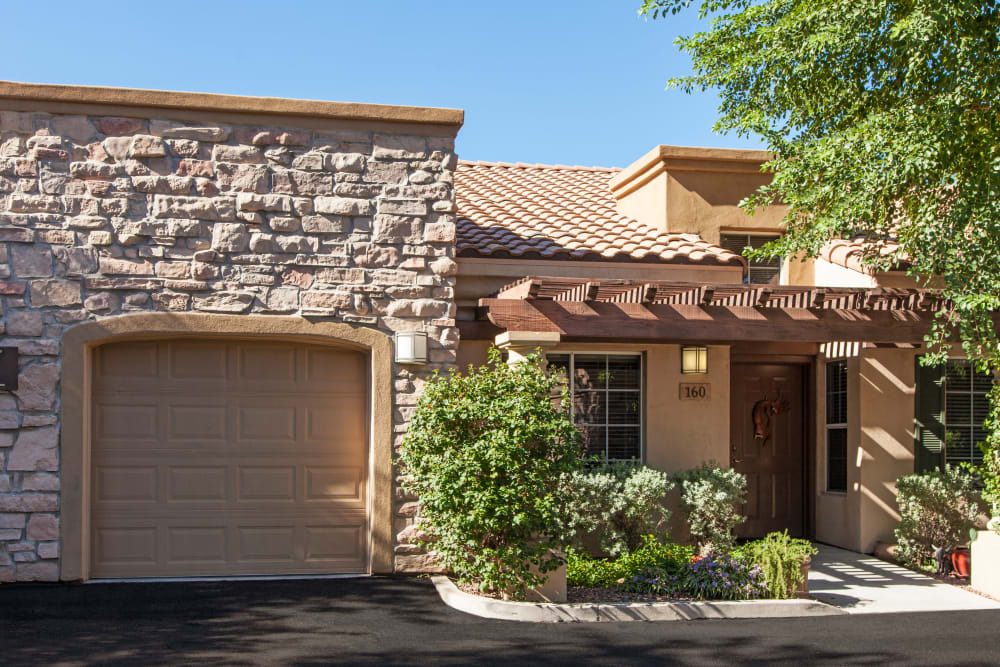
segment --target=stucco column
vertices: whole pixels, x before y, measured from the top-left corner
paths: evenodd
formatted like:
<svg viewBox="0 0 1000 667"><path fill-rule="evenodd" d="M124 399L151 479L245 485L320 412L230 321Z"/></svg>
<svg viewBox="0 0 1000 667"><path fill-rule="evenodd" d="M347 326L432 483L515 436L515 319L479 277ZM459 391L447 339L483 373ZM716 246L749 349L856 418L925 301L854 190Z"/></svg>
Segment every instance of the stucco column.
<svg viewBox="0 0 1000 667"><path fill-rule="evenodd" d="M544 356L545 350L559 344L561 335L557 332L515 332L507 331L495 336L495 343L498 348L508 353L507 364L512 365L523 362L528 355L541 349Z"/></svg>

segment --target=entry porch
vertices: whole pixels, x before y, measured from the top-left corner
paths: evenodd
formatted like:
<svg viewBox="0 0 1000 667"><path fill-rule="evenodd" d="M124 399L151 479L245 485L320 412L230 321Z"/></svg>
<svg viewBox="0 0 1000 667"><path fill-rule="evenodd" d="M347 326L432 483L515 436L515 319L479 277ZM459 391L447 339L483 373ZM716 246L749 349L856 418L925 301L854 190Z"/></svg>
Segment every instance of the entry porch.
<svg viewBox="0 0 1000 667"><path fill-rule="evenodd" d="M636 458L655 468L675 472L712 460L740 471L749 478L744 537L757 537L776 529L857 551L870 552L877 541L889 541L897 521L894 479L914 470L915 362L940 302L935 292L913 289L830 288L562 279L528 277L505 286L494 295L480 300L476 320L463 322L458 364L481 363L492 343L517 356L541 347L552 362L566 365L574 393L574 410L592 452L610 458Z"/></svg>

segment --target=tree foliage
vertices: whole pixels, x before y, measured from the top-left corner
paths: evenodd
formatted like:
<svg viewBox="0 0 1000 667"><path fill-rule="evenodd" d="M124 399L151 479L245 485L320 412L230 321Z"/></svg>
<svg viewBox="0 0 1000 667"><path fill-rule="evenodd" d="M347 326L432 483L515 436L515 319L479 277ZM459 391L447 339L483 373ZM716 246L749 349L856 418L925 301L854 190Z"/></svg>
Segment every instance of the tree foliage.
<svg viewBox="0 0 1000 667"><path fill-rule="evenodd" d="M487 366L433 378L426 385L400 451L406 487L421 499L421 526L430 536L425 545L461 580L477 583L481 589L523 596L528 588L543 584L547 573L563 562L554 552L565 544L568 495L567 476L579 468L581 452L575 428L567 412L551 398L562 390L561 406L569 405L564 378L547 375L539 355L529 355L526 361L510 367L502 361L499 351L492 348Z"/></svg>
<svg viewBox="0 0 1000 667"><path fill-rule="evenodd" d="M788 206L785 235L762 252L772 255L815 256L829 240L849 235L869 241L865 262L874 270L904 268L922 283L942 287L946 302L929 337L928 363L939 363L958 339L969 356L985 367L1000 369L1000 351L993 316L1000 306L1000 81L1000 8L997 3L978 0L644 0L640 13L655 19L695 7L711 27L677 42L693 59L693 74L671 80L669 85L688 91L714 89L722 96L716 130L763 137L774 158L764 168L773 174L772 182L742 204L750 212L778 201ZM1000 449L1000 390L994 390L988 447L996 457ZM1000 489L991 500L1000 504Z"/></svg>

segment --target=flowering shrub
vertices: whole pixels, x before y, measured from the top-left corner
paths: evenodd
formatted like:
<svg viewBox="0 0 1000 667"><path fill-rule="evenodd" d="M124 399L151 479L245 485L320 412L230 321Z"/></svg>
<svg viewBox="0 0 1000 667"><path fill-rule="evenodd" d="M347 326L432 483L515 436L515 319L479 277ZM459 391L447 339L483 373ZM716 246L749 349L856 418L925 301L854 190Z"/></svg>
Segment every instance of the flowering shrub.
<svg viewBox="0 0 1000 667"><path fill-rule="evenodd" d="M686 512L691 533L698 543L700 555L731 551L735 543L734 531L745 519L738 511L740 505L744 503L747 483L745 477L733 469L720 467L714 462L707 462L698 467L676 475L682 486L682 503Z"/></svg>
<svg viewBox="0 0 1000 667"><path fill-rule="evenodd" d="M981 508L975 488L974 476L962 468L945 465L944 470L938 469L927 473L902 476L896 482L898 503L900 510L901 520L895 531L900 559L909 564L920 566L932 557L935 547L953 549L968 542Z"/></svg>
<svg viewBox="0 0 1000 667"><path fill-rule="evenodd" d="M622 587L626 592L649 593L675 597L686 597L709 600L743 600L767 597L768 591L763 572L759 566L748 564L728 554L716 554L702 557L696 556L673 572L663 568L651 568L626 581Z"/></svg>
<svg viewBox="0 0 1000 667"><path fill-rule="evenodd" d="M767 585L764 579L764 574L759 565L750 565L728 554L717 554L706 556L696 556L673 572L665 569L649 569L625 582L621 589L636 593L651 593L676 597L688 597L700 600L753 600L767 596Z"/></svg>
<svg viewBox="0 0 1000 667"><path fill-rule="evenodd" d="M642 543L643 536L656 531L671 516L664 504L665 495L675 486L667 474L637 463L622 462L603 465L575 472L569 477L572 490L568 525L579 533L589 533L597 536L603 549L613 556L638 549Z"/></svg>
<svg viewBox="0 0 1000 667"><path fill-rule="evenodd" d="M634 551L626 552L615 558L605 559L593 558L579 551L567 550L567 583L571 586L579 586L605 588L614 588L643 572L654 568L674 572L683 564L690 561L692 551L690 547L658 541L653 535L644 535L642 539L642 545Z"/></svg>
<svg viewBox="0 0 1000 667"><path fill-rule="evenodd" d="M515 366L506 365L495 348L490 350L489 365L461 374L434 377L425 387L400 452L406 487L420 497L422 505L421 527L431 535L425 544L460 580L476 582L482 590L504 591L521 598L528 588L540 585L563 560L552 552L564 545L567 492L564 478L580 466L577 432L565 410L558 407L551 398L563 387L560 378L548 375L536 354ZM569 405L564 388L561 405ZM540 574L531 572L534 565Z"/></svg>

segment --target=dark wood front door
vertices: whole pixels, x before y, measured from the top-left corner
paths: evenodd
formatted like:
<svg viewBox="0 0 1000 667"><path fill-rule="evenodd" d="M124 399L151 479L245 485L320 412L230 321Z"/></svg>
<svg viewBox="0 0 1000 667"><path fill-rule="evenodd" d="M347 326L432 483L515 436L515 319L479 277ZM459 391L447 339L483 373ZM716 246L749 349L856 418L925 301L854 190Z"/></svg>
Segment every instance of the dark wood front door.
<svg viewBox="0 0 1000 667"><path fill-rule="evenodd" d="M805 435L803 425L806 394L803 382L803 367L799 365L738 363L732 365L731 404L731 466L748 478L747 501L741 512L748 518L738 531L740 537L757 538L770 532L787 529L792 536L801 537L804 532Z"/></svg>

